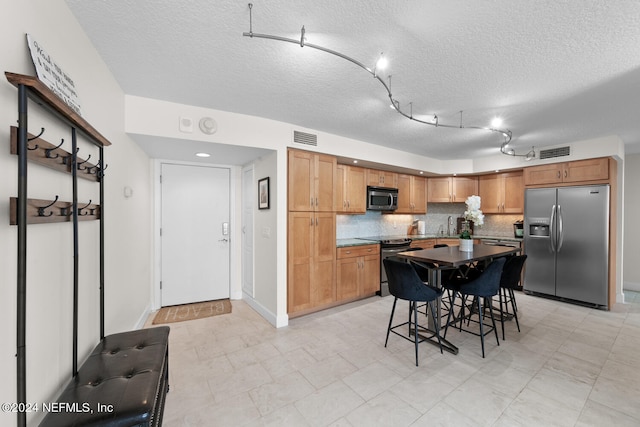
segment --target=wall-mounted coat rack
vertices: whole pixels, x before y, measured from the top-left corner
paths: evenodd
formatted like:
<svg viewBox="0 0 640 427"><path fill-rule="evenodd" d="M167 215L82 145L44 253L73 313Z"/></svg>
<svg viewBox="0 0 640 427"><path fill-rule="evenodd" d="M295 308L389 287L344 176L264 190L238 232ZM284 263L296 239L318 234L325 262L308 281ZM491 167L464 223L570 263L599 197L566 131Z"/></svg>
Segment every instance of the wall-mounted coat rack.
<svg viewBox="0 0 640 427"><path fill-rule="evenodd" d="M41 137L46 131L43 127L41 133L35 136L29 132L27 135L28 142L27 151L27 156L28 160L46 167L65 173L71 174L71 153L61 148L65 142L62 138L59 144L55 145L47 141ZM77 156L77 177L98 182L106 167L102 168L99 161L97 165L87 161L91 158L91 154L86 160ZM10 146L11 154L18 155L18 128L11 125L10 132Z"/></svg>
<svg viewBox="0 0 640 427"><path fill-rule="evenodd" d="M18 196L10 199L11 213L11 223L17 225L17 255L16 378L17 404L25 406L27 401L26 384L26 314L27 292L27 224L67 221L72 222L73 242L73 328L72 370L74 378L78 371L79 235L78 221L94 219L99 220L100 235L99 240L100 264L99 278L100 300L100 340L104 338L104 188L103 182L105 166L102 148L112 144L83 118L67 105L58 96L35 77L5 72L6 79L18 89L18 128L11 127L11 152L18 156ZM59 201L57 195L54 200L27 199L27 179L28 161L71 175L72 202ZM51 114L53 119L61 121L69 127L70 151L63 150L64 140L54 144L41 138L46 132L44 126L38 136L28 133L28 118L29 100ZM78 176L99 183L99 204L78 203ZM78 158L78 134L84 136L88 142L97 147L99 161L95 164L89 163L87 159ZM26 411L18 411L17 416L17 427L26 427Z"/></svg>
<svg viewBox="0 0 640 427"><path fill-rule="evenodd" d="M73 203L66 201L59 201L57 195L54 200L34 199L27 199L27 209L26 216L27 224L40 224L45 223L68 222L72 221L72 215ZM100 220L100 205L90 203L79 203L78 210L78 221L96 220ZM18 199L14 197L10 197L10 225L19 225L18 212Z"/></svg>

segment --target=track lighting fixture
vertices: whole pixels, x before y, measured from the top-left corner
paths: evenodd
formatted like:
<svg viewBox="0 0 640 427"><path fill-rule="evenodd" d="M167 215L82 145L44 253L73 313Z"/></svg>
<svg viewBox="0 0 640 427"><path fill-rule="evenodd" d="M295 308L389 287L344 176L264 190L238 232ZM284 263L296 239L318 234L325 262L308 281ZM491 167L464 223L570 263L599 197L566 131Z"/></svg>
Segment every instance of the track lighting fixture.
<svg viewBox="0 0 640 427"><path fill-rule="evenodd" d="M334 50L307 42L305 35L306 31L304 25L301 29L301 36L299 40L274 35L254 33L252 26L252 12L253 4L249 2L249 32L243 32L243 36L253 38L262 38L291 43L298 44L302 47L306 47L322 51L346 60L358 66L370 74L384 87L391 102L390 106L400 114L409 119L420 123L437 127L468 129L476 129L488 131L500 134L505 138L505 142L501 146L500 151L504 154L514 156L522 156L529 160L536 157L533 149L528 153L524 155L517 155L508 145L512 138L512 132L507 129L501 129L502 122L498 123L495 120L490 127L474 126L463 125L462 118L462 111L460 111L460 124L452 124L442 123L436 114L429 118L424 120L414 117L413 112L413 103L409 103L410 109L409 114L402 109L399 101L393 97L391 90L391 75L388 76L388 84L379 76L379 71L383 70L387 64L387 58L381 53L373 68L369 68L357 60Z"/></svg>

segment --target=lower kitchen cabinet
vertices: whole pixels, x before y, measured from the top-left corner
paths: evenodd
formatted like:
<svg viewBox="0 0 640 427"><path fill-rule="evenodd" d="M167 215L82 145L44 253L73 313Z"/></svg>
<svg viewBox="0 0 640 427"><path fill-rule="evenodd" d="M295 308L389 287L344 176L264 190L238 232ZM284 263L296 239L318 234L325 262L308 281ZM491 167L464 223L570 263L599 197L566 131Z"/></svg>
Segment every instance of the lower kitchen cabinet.
<svg viewBox="0 0 640 427"><path fill-rule="evenodd" d="M311 312L313 308L327 305L336 301L335 265L336 229L335 213L315 212L289 212L288 236L288 311L290 315L299 312Z"/></svg>
<svg viewBox="0 0 640 427"><path fill-rule="evenodd" d="M411 248L432 249L434 246L436 242L436 241L435 237L430 239L413 239L410 245Z"/></svg>
<svg viewBox="0 0 640 427"><path fill-rule="evenodd" d="M459 239L457 238L437 238L437 244L445 244L449 246L459 246L460 244ZM478 239L474 239L474 244L479 244L480 240Z"/></svg>
<svg viewBox="0 0 640 427"><path fill-rule="evenodd" d="M336 301L354 300L360 298L374 295L380 289L380 254L379 245L364 245L362 246L353 246L337 248L336 255L337 260L336 277L337 284Z"/></svg>

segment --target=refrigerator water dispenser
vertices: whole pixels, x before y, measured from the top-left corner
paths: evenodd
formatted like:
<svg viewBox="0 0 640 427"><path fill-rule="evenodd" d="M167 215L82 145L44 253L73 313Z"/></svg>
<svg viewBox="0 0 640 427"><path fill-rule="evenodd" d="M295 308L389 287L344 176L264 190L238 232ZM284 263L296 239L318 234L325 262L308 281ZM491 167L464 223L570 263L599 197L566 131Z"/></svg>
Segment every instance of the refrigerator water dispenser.
<svg viewBox="0 0 640 427"><path fill-rule="evenodd" d="M549 225L547 224L530 224L529 235L532 236L543 236L548 237L549 235Z"/></svg>

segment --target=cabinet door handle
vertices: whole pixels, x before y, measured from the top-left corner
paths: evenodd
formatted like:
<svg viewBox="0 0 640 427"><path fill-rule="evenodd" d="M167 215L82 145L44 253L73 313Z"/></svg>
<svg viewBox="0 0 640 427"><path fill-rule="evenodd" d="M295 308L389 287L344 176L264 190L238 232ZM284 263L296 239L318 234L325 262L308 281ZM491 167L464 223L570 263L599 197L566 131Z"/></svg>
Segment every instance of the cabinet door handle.
<svg viewBox="0 0 640 427"><path fill-rule="evenodd" d="M557 173L557 178L560 178L561 177L561 173L559 170Z"/></svg>
<svg viewBox="0 0 640 427"><path fill-rule="evenodd" d="M311 197L310 200L310 206L313 206L314 202L313 201L313 197Z"/></svg>
<svg viewBox="0 0 640 427"><path fill-rule="evenodd" d="M350 208L350 202L351 201L347 200L347 208Z"/></svg>
<svg viewBox="0 0 640 427"><path fill-rule="evenodd" d="M315 221L315 225L318 226L318 218L316 217Z"/></svg>
<svg viewBox="0 0 640 427"><path fill-rule="evenodd" d="M314 220L313 218L310 218L310 226L313 226Z"/></svg>
<svg viewBox="0 0 640 427"><path fill-rule="evenodd" d="M315 201L315 205L317 208L318 204L318 199L316 196Z"/></svg>
<svg viewBox="0 0 640 427"><path fill-rule="evenodd" d="M568 172L566 169L564 172L564 177L567 178L568 176Z"/></svg>
<svg viewBox="0 0 640 427"><path fill-rule="evenodd" d="M343 208L346 208L346 201L343 201Z"/></svg>

